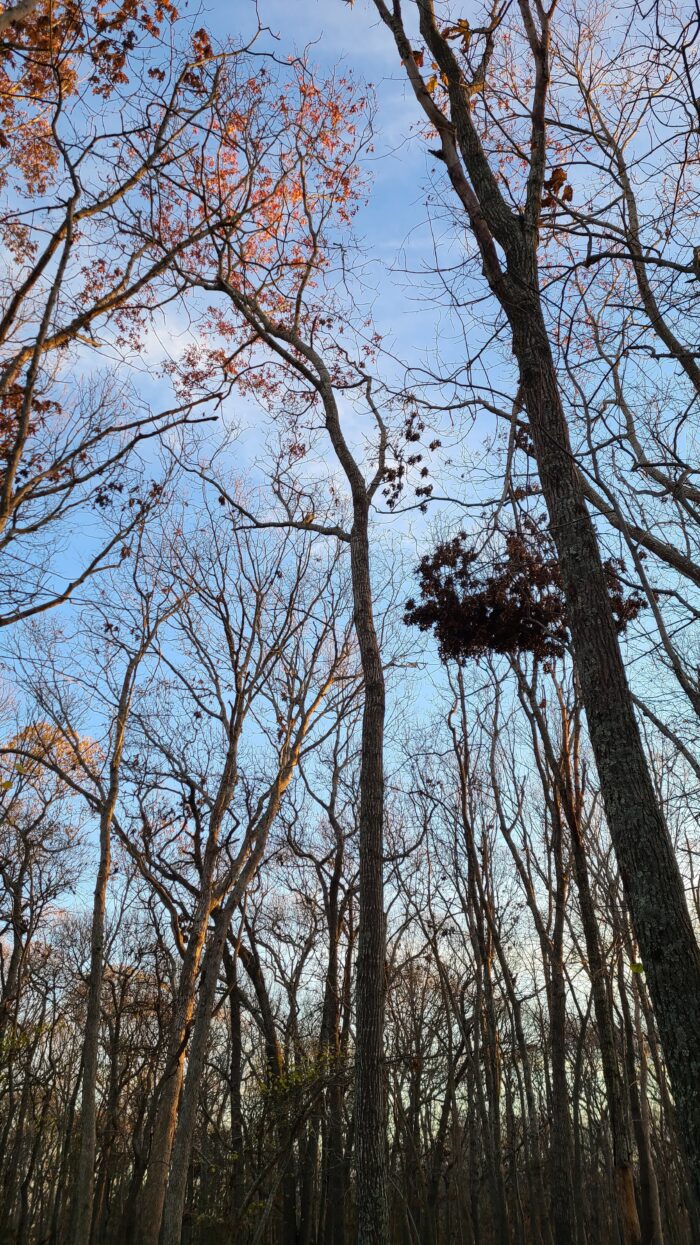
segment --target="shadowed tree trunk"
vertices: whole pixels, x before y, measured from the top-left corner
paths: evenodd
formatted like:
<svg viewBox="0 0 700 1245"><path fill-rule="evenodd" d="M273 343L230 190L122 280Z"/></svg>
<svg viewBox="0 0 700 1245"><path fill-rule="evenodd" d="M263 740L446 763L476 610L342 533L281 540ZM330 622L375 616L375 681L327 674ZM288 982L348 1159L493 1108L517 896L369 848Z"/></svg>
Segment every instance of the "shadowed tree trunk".
<svg viewBox="0 0 700 1245"><path fill-rule="evenodd" d="M109 783L100 812L100 855L94 894L91 932L89 989L82 1062L82 1088L80 1122L80 1147L76 1188L74 1239L77 1245L89 1245L91 1235L96 1147L97 1117L96 1093L104 954L105 916L107 891L111 862L111 842L112 824L119 792L119 777L127 723L135 676L143 649L129 660L123 679L114 727L114 738L109 770Z"/></svg>
<svg viewBox="0 0 700 1245"><path fill-rule="evenodd" d="M241 1000L237 976L237 959L226 944L223 949L223 961L227 988L229 996L231 1048L230 1067L230 1098L232 1169L230 1199L230 1217L233 1222L238 1220L244 1197L245 1177L242 1093L243 1059L241 1016Z"/></svg>
<svg viewBox="0 0 700 1245"><path fill-rule="evenodd" d="M385 995L385 917L383 901L383 745L385 702L384 675L374 623L369 558L368 517L369 501L363 496L353 497L354 521L351 537L351 553L355 623L363 668L365 696L362 727L359 834L360 852L360 911L356 987L356 1103L355 1134L358 1208L358 1245L389 1245L385 1125L386 1115L383 1043Z"/></svg>
<svg viewBox="0 0 700 1245"><path fill-rule="evenodd" d="M590 975L594 1009L600 1044L602 1069L605 1082L612 1140L617 1217L623 1245L641 1245L642 1239L636 1203L629 1105L615 1042L613 1018L607 984L607 971L601 948L597 921L590 884L583 826L583 798L579 757L580 735L578 714L571 718L559 684L555 683L561 718L561 758L558 764L546 719L538 702L534 687L528 684L521 671L517 670L522 702L542 741L551 782L558 792L563 813L569 828L573 862Z"/></svg>
<svg viewBox="0 0 700 1245"><path fill-rule="evenodd" d="M549 995L552 1075L551 1185L552 1209L555 1245L564 1245L577 1239L577 1220L572 1177L574 1159L566 1064L566 987L564 957L565 908L568 889L568 878L563 856L563 838L559 802L553 802L552 851L554 857L556 888L554 896L555 912L549 966Z"/></svg>

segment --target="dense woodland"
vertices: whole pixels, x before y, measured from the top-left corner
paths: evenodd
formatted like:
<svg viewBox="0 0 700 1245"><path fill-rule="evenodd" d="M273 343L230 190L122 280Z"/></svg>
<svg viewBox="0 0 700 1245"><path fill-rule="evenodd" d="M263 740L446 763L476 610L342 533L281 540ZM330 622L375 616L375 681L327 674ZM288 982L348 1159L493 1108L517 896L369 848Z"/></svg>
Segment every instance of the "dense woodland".
<svg viewBox="0 0 700 1245"><path fill-rule="evenodd" d="M238 0L212 19L166 0L19 0L0 11L0 1242L5 1245L695 1245L700 1241L700 351L700 9L690 0L623 0L616 6L570 0L334 0L324 13L302 0L294 43L260 5ZM396 235L387 183L410 176L411 236ZM349 48L338 64L324 52L324 23L339 23ZM410 308L411 333L387 314L386 291Z"/></svg>

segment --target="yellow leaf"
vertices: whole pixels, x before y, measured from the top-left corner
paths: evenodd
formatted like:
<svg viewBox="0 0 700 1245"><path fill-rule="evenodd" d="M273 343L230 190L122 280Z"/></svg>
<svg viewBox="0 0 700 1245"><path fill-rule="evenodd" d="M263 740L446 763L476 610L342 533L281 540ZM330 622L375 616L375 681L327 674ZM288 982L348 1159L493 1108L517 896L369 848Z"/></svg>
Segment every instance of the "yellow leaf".
<svg viewBox="0 0 700 1245"><path fill-rule="evenodd" d="M436 89L438 80L436 75L434 74L426 81L426 89L432 94Z"/></svg>
<svg viewBox="0 0 700 1245"><path fill-rule="evenodd" d="M461 38L468 44L471 33L470 25L468 19L459 19L455 24L447 27L441 32L444 39Z"/></svg>

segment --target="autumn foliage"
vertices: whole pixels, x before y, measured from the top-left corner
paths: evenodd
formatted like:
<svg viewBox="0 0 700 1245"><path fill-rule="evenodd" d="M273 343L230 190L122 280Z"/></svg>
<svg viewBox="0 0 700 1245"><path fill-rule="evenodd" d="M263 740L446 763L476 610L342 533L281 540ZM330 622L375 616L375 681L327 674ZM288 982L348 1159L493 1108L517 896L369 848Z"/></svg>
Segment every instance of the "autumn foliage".
<svg viewBox="0 0 700 1245"><path fill-rule="evenodd" d="M418 570L420 599L407 601L404 621L435 634L443 660L477 659L490 652L512 656L528 652L538 661L562 657L570 639L559 569L552 546L538 525L530 521L521 531L509 530L503 535L503 554L487 564L464 532L437 545L433 552L422 557ZM623 564L610 558L605 563L608 588L618 630L623 631L644 605L637 590L626 595L621 577Z"/></svg>

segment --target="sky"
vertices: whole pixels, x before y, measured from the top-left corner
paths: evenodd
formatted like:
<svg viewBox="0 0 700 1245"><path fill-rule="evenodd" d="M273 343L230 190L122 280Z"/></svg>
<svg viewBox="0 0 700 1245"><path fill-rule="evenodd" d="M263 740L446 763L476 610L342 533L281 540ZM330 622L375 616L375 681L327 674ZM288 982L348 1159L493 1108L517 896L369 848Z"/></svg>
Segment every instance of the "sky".
<svg viewBox="0 0 700 1245"><path fill-rule="evenodd" d="M384 348L378 367L380 378L393 385L405 383L407 366L434 363L436 350L455 364L465 357L461 334L432 295L427 275L432 263L434 217L429 227L426 200L435 161L427 154L425 141L414 134L419 115L392 41L368 0L357 0L352 7L343 0L257 0L208 0L195 11L217 40L240 43L255 29L256 13L268 29L258 46L284 57L305 52L321 71L340 70L369 85L377 101L374 152L365 158L371 181L369 196L352 225L360 245L363 282L374 324L382 336ZM269 436L269 422L261 411L234 394L228 402L225 417L236 430L235 459L241 473L254 472L262 459L261 446ZM426 521L414 511L404 517L397 515L381 523L394 555L404 553L407 567L414 568L438 507L433 505ZM158 363L167 357L175 337L187 338L189 325L166 317L153 331L150 357L143 359L143 394L157 405L162 397ZM180 6L183 16L192 14L195 0ZM451 510L452 525L463 520L459 511ZM487 429L476 435L477 451ZM447 445L444 427L434 426Z"/></svg>
<svg viewBox="0 0 700 1245"><path fill-rule="evenodd" d="M321 71L339 70L370 86L376 99L374 152L363 160L371 182L370 192L352 227L360 246L363 284L367 308L386 348L380 366L381 377L392 384L403 384L407 366L433 363L438 344L441 356L460 362L463 356L461 334L432 297L436 286L426 295L433 252L433 242L426 204L431 170L436 163L427 153L425 142L414 135L419 116L391 39L368 0L356 0L352 6L343 0L257 0L184 0L180 8L183 18L195 13L218 40L239 43L256 28L256 12L267 31L258 45L284 57L305 52ZM142 393L156 403L160 400L159 364L166 358L175 339L189 336L189 325L168 314L153 328L149 351L143 359ZM242 462L253 459L258 441L254 426L261 414L253 411L242 417L240 396L230 404L232 423L248 425L241 438Z"/></svg>
<svg viewBox="0 0 700 1245"><path fill-rule="evenodd" d="M384 351L379 364L380 377L392 385L406 382L406 367L434 366L436 357L449 366L462 366L465 356L464 329L439 302L441 291L431 276L435 235L439 235L443 258L448 254L445 238L449 235L452 252L462 258L462 242L452 223L441 224L439 213L426 207L426 199L444 178L443 167L428 154L426 141L415 133L421 118L389 32L383 26L369 0L274 0L206 0L201 9L202 20L218 39L238 41L255 28L256 14L269 31L261 46L273 47L283 56L306 52L322 71L339 69L368 84L376 100L374 152L364 159L372 181L369 197L352 226L362 251L363 277L374 324L382 337ZM468 433L454 460L482 453L485 439L493 430L491 416ZM450 437L444 420L436 418L435 431L447 446ZM254 455L257 437L242 438ZM426 524L419 520L410 527L424 533ZM451 519L458 524L465 517L457 511ZM478 330L470 324L470 345ZM409 23L412 6L406 6L405 19ZM457 428L454 440L459 443L463 431Z"/></svg>
<svg viewBox="0 0 700 1245"><path fill-rule="evenodd" d="M283 55L307 51L320 70L342 68L373 87L377 101L375 154L367 159L373 183L369 201L357 220L357 231L367 251L377 262L373 282L378 292L374 312L380 329L403 357L426 342L426 308L401 270L406 266L415 269L431 255L424 203L428 162L423 143L410 139L410 131L417 118L414 101L408 97L404 75L387 31L381 26L368 0L359 0L352 6L343 0L260 0L258 7L260 18L278 38L278 48ZM256 8L252 0L212 0L203 10L204 20L217 36L235 38L252 27Z"/></svg>
<svg viewBox="0 0 700 1245"><path fill-rule="evenodd" d="M363 276L374 322L387 348L379 367L382 378L398 385L405 380L405 365L432 359L438 336L444 349L450 333L444 315L430 298L426 299L424 281L415 275L430 267L432 246L425 202L431 165L424 141L411 136L418 116L392 41L368 0L357 0L353 7L341 0L257 0L181 0L181 15L206 25L217 40L240 44L256 27L256 12L268 30L259 45L284 57L305 51L322 72L339 69L372 87L377 102L375 151L367 159L372 184L369 196L353 225L362 249ZM185 316L169 308L154 324L145 348L133 362L139 394L156 409L169 402L160 367L175 345L183 347L191 332ZM235 448L236 463L243 473L262 461L261 446L270 434L263 413L234 394L225 412L230 426L240 429ZM396 517L385 524L387 540L394 545L405 537L407 565L415 565L419 544L418 533L425 532L426 522L414 513L404 521ZM102 361L85 350L85 368L101 367Z"/></svg>
<svg viewBox="0 0 700 1245"><path fill-rule="evenodd" d="M272 33L266 38L267 47L278 34L278 51L285 56L306 50L321 71L339 68L372 85L377 99L375 154L370 159L371 193L354 226L370 262L367 277L373 292L373 316L389 352L381 367L388 380L403 380L403 367L389 357L413 362L422 351L429 353L440 325L439 310L424 299L421 285L404 271L429 264L431 247L424 206L429 165L424 143L409 138L416 116L413 100L408 97L402 69L387 33L379 25L367 0L358 0L353 8L339 0L259 0L259 14ZM413 589L412 572L417 561L421 532L424 538L428 521L416 515L380 519L375 534L375 581L381 597L388 582L394 612L400 615L402 603ZM172 336L187 336L186 322L164 318L140 360L134 360L140 396L158 408L162 403L166 387L157 367L172 346ZM255 24L255 6L251 0L212 0L201 6L202 21L217 39L239 41ZM390 683L401 686L401 697L392 696L390 712L399 737L408 726L419 698L418 683L431 684L437 672L434 654L420 653L419 669L414 665L394 674ZM236 467L244 476L260 459L259 447L268 435L260 412L235 398L231 401L230 422L243 425L235 450ZM77 889L76 902L88 909L93 877L89 869ZM85 353L85 368L99 365ZM184 15L195 6L182 4ZM81 535L88 546L90 537L88 532Z"/></svg>

